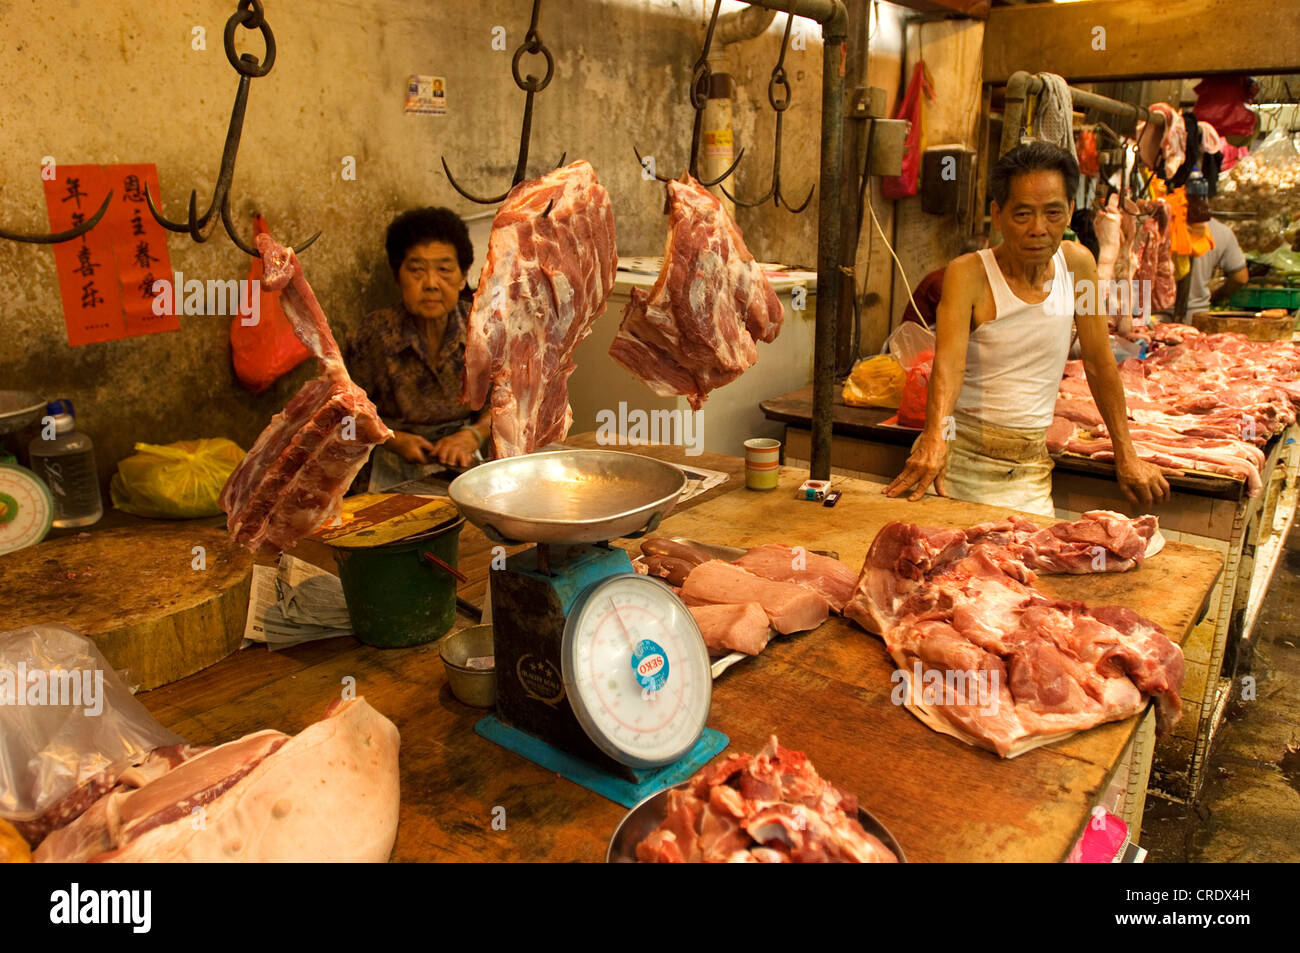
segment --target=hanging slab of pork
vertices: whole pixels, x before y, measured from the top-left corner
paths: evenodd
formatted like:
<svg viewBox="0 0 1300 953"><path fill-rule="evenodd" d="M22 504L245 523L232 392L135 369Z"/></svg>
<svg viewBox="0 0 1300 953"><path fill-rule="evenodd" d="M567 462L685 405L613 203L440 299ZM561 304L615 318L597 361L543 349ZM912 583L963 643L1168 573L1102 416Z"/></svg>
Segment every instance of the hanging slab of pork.
<svg viewBox="0 0 1300 953"><path fill-rule="evenodd" d="M528 453L566 436L573 418L566 383L575 366L571 356L605 308L618 269L612 203L588 162L582 159L537 179L515 185L493 220L487 256L469 319L462 398L469 407L482 407L491 388L491 426L494 451L498 458Z"/></svg>
<svg viewBox="0 0 1300 953"><path fill-rule="evenodd" d="M218 503L227 514L231 539L250 550L273 552L290 547L339 513L342 498L374 447L393 436L364 391L350 379L329 325L293 251L276 243L267 233L258 233L256 241L264 265L263 287L281 291L281 305L298 338L317 358L320 371L271 422L224 486Z"/></svg>
<svg viewBox="0 0 1300 953"><path fill-rule="evenodd" d="M660 396L685 395L694 410L699 410L710 391L737 378L757 361L756 341L772 342L782 327L784 312L776 293L745 244L741 232L722 207L720 201L689 175L667 184L670 224L661 272L649 294L635 287L622 317L622 323L609 351L611 357Z"/></svg>
<svg viewBox="0 0 1300 953"><path fill-rule="evenodd" d="M33 856L47 862L110 861L382 862L388 859L395 839L399 812L398 729L362 698L335 702L323 718L293 737L268 729L201 752L141 787L114 791L99 800L77 820L46 837Z"/></svg>

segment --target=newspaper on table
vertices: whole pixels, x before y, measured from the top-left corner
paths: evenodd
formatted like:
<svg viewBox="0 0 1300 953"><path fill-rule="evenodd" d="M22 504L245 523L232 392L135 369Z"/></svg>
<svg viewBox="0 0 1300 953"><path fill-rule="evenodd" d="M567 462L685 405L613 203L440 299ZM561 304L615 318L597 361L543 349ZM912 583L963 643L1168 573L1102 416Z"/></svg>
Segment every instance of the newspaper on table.
<svg viewBox="0 0 1300 953"><path fill-rule="evenodd" d="M353 634L339 577L309 563L282 553L277 567L254 565L249 609L244 636L246 645L252 642L264 643L272 650L309 641Z"/></svg>

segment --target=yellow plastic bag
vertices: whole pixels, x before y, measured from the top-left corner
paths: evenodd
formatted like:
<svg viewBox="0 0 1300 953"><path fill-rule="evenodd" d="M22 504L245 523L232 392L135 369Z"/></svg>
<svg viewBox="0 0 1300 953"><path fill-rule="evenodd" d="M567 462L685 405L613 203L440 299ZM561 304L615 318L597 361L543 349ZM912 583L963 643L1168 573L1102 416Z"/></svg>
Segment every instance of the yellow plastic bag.
<svg viewBox="0 0 1300 953"><path fill-rule="evenodd" d="M899 408L906 377L906 373L899 363L890 355L877 355L857 362L843 388L843 400L848 405Z"/></svg>
<svg viewBox="0 0 1300 953"><path fill-rule="evenodd" d="M135 444L136 453L120 461L110 484L112 502L116 508L135 515L158 518L191 518L219 515L218 497L227 480L246 453L233 442L223 437L176 442L170 445Z"/></svg>

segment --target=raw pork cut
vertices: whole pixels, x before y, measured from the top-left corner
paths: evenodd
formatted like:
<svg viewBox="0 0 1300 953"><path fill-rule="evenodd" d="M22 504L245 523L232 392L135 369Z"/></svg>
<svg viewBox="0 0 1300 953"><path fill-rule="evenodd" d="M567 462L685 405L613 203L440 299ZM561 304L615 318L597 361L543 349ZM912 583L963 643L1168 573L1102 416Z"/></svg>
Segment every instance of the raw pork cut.
<svg viewBox="0 0 1300 953"><path fill-rule="evenodd" d="M1034 589L1031 563L1046 571L1123 571L1140 563L1158 534L1153 516L1131 521L1107 511L1092 511L1082 520L1041 530L1020 516L963 530L927 528L896 522L883 526L867 554L856 592L843 613L883 638L907 689L902 700L929 727L1009 757L1069 734L1140 712L1149 695L1156 699L1159 730L1168 732L1181 716L1180 690L1184 674L1182 653L1155 624L1122 607L1089 608L1082 603L1051 599ZM1098 550L1110 556L1097 564L1090 553Z"/></svg>
<svg viewBox="0 0 1300 953"><path fill-rule="evenodd" d="M323 718L293 737L267 729L203 751L140 787L115 790L101 798L76 820L47 837L34 854L37 861L69 862L78 861L387 861L396 835L399 803L398 751L400 740L396 727L361 698L334 702Z"/></svg>
<svg viewBox="0 0 1300 953"><path fill-rule="evenodd" d="M866 832L858 819L858 800L820 777L804 753L781 748L774 735L757 756L736 752L696 773L684 787L670 789L665 820L635 848L640 862L898 862L898 858L876 837Z"/></svg>
<svg viewBox="0 0 1300 953"><path fill-rule="evenodd" d="M681 598L688 606L711 605L742 605L753 601L761 604L773 628L783 634L814 629L827 619L829 611L827 600L815 591L796 584L772 581L753 574L734 564L719 560L711 560L691 570L681 589Z"/></svg>
<svg viewBox="0 0 1300 953"><path fill-rule="evenodd" d="M1120 376L1131 421L1129 428L1138 457L1169 470L1200 470L1240 479L1250 497L1260 493L1266 458L1259 448L1295 421L1300 402L1300 347L1291 342L1254 342L1238 334L1203 334L1188 326L1163 324L1135 335L1152 341L1152 351L1144 360L1130 359L1120 364ZM1053 423L1047 435L1049 451L1077 453L1105 461L1114 460L1113 444L1088 390L1080 361L1069 361L1060 386Z"/></svg>
<svg viewBox="0 0 1300 953"><path fill-rule="evenodd" d="M776 581L796 583L816 591L826 599L833 611L840 613L856 587L857 576L847 565L831 557L779 544L765 544L751 549L744 555L735 560L735 564L759 576Z"/></svg>
<svg viewBox="0 0 1300 953"><path fill-rule="evenodd" d="M785 315L775 291L744 243L741 232L722 207L720 201L688 174L681 180L667 183L671 222L661 270L650 293L634 287L609 354L659 396L685 395L693 409L699 410L710 391L732 381L757 361L756 341L772 342L779 333Z"/></svg>
<svg viewBox="0 0 1300 953"><path fill-rule="evenodd" d="M293 251L276 243L264 232L255 238L264 266L262 285L269 290L282 290L280 302L297 336L318 359L320 375L306 383L280 414L275 416L226 483L219 498L232 539L250 550L272 552L289 547L338 514L343 496L375 446L393 436L364 391L349 378L338 347L324 315Z"/></svg>
<svg viewBox="0 0 1300 953"><path fill-rule="evenodd" d="M612 204L589 162L579 160L540 178L519 183L512 189L493 220L487 256L469 318L462 399L471 407L483 406L491 386L491 425L493 445L497 458L529 453L567 435L572 418L566 382L576 366L571 357L604 309L618 270Z"/></svg>
<svg viewBox="0 0 1300 953"><path fill-rule="evenodd" d="M772 634L767 614L759 603L751 602L743 604L695 605L688 607L700 629L706 645L711 654L724 654L734 650L750 655L757 655L765 648Z"/></svg>

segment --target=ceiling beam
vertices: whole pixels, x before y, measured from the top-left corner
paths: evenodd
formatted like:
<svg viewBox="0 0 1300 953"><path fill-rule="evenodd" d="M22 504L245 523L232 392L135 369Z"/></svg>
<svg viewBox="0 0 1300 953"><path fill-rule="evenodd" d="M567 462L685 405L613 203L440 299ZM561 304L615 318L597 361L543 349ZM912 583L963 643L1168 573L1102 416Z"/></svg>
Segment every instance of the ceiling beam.
<svg viewBox="0 0 1300 953"><path fill-rule="evenodd" d="M1193 77L1218 73L1294 73L1300 63L1300 31L1284 0L1094 0L1087 2L1021 5L991 9L984 37L983 77L986 83L1003 84L1015 70L1058 73L1073 83L1134 78Z"/></svg>
<svg viewBox="0 0 1300 953"><path fill-rule="evenodd" d="M894 5L908 8L923 13L941 13L958 14L977 19L986 19L990 14L991 0L890 0Z"/></svg>

